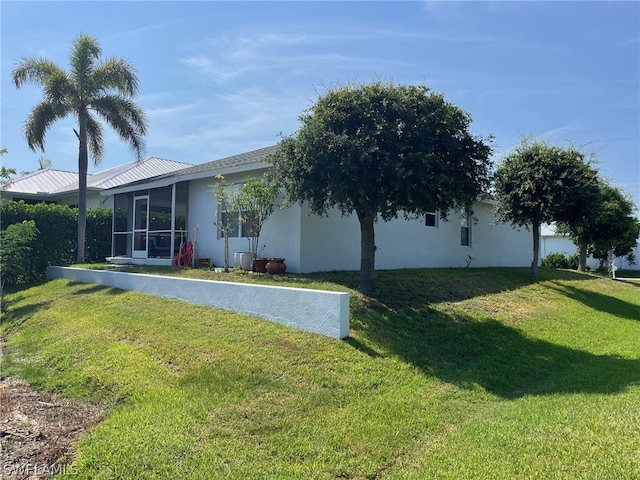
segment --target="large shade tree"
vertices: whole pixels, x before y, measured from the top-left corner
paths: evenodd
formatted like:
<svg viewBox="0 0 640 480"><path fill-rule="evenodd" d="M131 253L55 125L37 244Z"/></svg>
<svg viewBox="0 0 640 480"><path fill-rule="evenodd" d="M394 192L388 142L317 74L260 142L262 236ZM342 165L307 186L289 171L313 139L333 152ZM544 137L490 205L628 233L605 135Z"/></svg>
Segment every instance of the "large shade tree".
<svg viewBox="0 0 640 480"><path fill-rule="evenodd" d="M445 100L442 94L434 93L426 86L377 82L331 87L315 104L300 115L301 128L292 136L284 136L274 157L272 174L285 189L285 200L308 204L312 212L318 215L327 215L330 209L335 207L344 215L356 214L360 224L361 263L359 289L364 292L374 292L375 246L374 224L379 220L389 221L400 216L412 218L438 209L445 220L451 209L468 210L479 195L487 189L490 181L490 146L488 140L473 136L469 131L470 115Z"/></svg>
<svg viewBox="0 0 640 480"><path fill-rule="evenodd" d="M85 255L86 207L87 179L89 155L95 165L99 164L103 156L103 126L100 120L112 127L122 140L128 144L138 159L142 157L144 150L144 136L146 132L146 122L144 113L132 100L139 90L139 82L134 67L126 60L115 58L102 59L102 49L95 38L81 33L74 40L70 55L70 70L65 71L46 58L27 57L20 60L12 72L12 79L17 89L28 83L41 86L43 91L43 100L33 108L25 124L24 133L28 145L33 151L40 150L44 152L45 137L48 130L56 121L69 116L74 117L78 126L74 131L79 143L78 163L79 179L78 210L78 240L77 263L83 263Z"/></svg>
<svg viewBox="0 0 640 480"><path fill-rule="evenodd" d="M565 148L550 144L544 141L525 138L513 151L506 156L496 169L494 183L497 205L496 210L498 219L518 227L531 228L533 239L533 251L531 265L531 278L537 278L540 247L540 230L542 223L563 222L570 223L579 221L592 212L599 198L598 174L591 164L586 154L573 147Z"/></svg>
<svg viewBox="0 0 640 480"><path fill-rule="evenodd" d="M599 184L600 194L592 210L589 214L570 223L564 222L557 223L557 232L567 234L578 247L580 252L579 271L585 271L587 255L591 254L598 259L606 259L611 251L616 256L625 256L631 253L636 245L640 230L640 224L637 217L633 215L636 207L633 201L617 188L601 180Z"/></svg>

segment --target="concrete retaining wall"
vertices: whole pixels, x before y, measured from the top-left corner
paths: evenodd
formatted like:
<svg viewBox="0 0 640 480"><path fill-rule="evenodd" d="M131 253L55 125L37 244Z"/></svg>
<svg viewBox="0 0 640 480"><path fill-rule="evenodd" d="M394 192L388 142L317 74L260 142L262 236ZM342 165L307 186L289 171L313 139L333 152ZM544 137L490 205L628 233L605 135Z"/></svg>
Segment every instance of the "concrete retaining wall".
<svg viewBox="0 0 640 480"><path fill-rule="evenodd" d="M78 282L102 285L164 297L179 299L193 303L245 313L302 330L321 334L336 338L346 338L349 334L349 294L344 293L305 289L202 280L98 270L51 266L47 270L47 279L63 278Z"/></svg>

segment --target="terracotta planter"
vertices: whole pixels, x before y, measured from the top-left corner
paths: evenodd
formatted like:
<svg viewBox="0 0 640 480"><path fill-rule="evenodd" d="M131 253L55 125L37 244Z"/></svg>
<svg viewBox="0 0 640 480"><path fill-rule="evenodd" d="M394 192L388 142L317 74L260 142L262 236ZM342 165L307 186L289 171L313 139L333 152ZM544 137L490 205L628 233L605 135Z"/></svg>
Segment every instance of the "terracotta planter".
<svg viewBox="0 0 640 480"><path fill-rule="evenodd" d="M266 258L255 258L253 261L253 271L257 273L265 273L267 272L266 267L267 262L268 264L268 259Z"/></svg>
<svg viewBox="0 0 640 480"><path fill-rule="evenodd" d="M266 267L266 272L270 274L280 274L286 272L286 265L284 262L285 258L269 258Z"/></svg>

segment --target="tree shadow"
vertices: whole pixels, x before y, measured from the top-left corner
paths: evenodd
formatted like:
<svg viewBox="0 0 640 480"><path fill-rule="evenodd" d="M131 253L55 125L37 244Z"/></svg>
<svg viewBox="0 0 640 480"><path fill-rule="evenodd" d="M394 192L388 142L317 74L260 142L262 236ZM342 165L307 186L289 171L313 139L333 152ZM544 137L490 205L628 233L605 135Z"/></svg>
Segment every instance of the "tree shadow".
<svg viewBox="0 0 640 480"><path fill-rule="evenodd" d="M638 279L617 278L616 278L614 280L619 282L634 286L635 287L640 288L640 280Z"/></svg>
<svg viewBox="0 0 640 480"><path fill-rule="evenodd" d="M474 388L478 385L492 393L506 399L514 399L529 395L544 395L556 393L616 393L640 382L640 359L628 359L610 355L597 355L525 336L522 332L494 320L478 321L464 315L443 313L426 307L418 315L400 314L370 314L360 319L352 327L357 329L374 344L416 366L427 375L432 375L463 388ZM365 352L370 355L374 348L368 346ZM349 342L356 348L360 348L358 342Z"/></svg>
<svg viewBox="0 0 640 480"><path fill-rule="evenodd" d="M70 281L67 286L74 287L82 286L73 293L75 294L88 294L100 292L105 293L109 295L118 295L122 294L126 291L124 290L113 287L103 285L93 284L89 284L82 282Z"/></svg>
<svg viewBox="0 0 640 480"><path fill-rule="evenodd" d="M613 315L617 317L633 320L640 321L640 307L617 298L590 290L584 290L570 285L558 284L557 283L549 287L568 297L579 302L592 309Z"/></svg>
<svg viewBox="0 0 640 480"><path fill-rule="evenodd" d="M495 267L491 268L436 268L389 270L376 270L376 283L377 291L372 297L393 309L405 309L414 306L418 308L424 304L425 300L429 303L452 302L460 301L480 296L514 290L535 283L530 277L529 268ZM348 289L356 290L359 282L359 271L332 271L295 275L302 281L325 281L341 285ZM538 281L571 280L595 280L600 277L576 271L540 268Z"/></svg>
<svg viewBox="0 0 640 480"><path fill-rule="evenodd" d="M10 324L13 326L18 326L33 316L37 311L48 308L51 303L51 301L36 303L31 303L18 307L12 307L12 303L18 303L21 298L12 298L11 302L7 306L7 311L2 313L0 316L0 324Z"/></svg>

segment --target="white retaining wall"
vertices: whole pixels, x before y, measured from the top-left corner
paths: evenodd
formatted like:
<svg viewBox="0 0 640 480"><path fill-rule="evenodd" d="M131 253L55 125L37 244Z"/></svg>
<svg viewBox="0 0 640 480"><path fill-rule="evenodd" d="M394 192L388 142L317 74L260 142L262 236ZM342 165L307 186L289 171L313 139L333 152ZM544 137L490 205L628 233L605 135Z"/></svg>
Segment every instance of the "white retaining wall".
<svg viewBox="0 0 640 480"><path fill-rule="evenodd" d="M109 271L94 270L66 267L48 266L47 271L47 279L63 278L78 282L102 285L154 295L183 300L193 303L245 313L302 330L321 334L336 338L346 338L349 334L349 294L317 290L224 282Z"/></svg>

